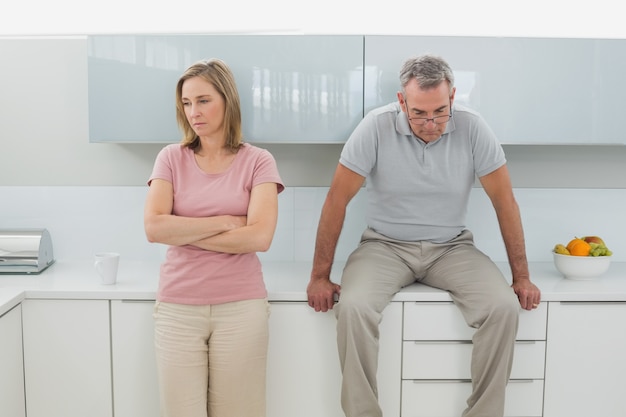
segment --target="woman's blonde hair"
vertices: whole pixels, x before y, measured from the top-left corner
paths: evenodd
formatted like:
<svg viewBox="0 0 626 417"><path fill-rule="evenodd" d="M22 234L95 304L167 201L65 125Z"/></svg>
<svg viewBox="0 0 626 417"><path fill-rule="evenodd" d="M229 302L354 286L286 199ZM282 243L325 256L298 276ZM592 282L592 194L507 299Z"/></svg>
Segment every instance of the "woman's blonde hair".
<svg viewBox="0 0 626 417"><path fill-rule="evenodd" d="M210 59L197 62L189 67L179 79L176 89L176 117L178 125L184 135L180 144L195 150L200 144L200 140L189 123L185 114L182 99L182 88L185 81L194 77L199 77L212 84L225 101L224 125L225 145L235 152L243 143L243 138L241 124L241 117L240 100L234 76L228 66L220 59Z"/></svg>

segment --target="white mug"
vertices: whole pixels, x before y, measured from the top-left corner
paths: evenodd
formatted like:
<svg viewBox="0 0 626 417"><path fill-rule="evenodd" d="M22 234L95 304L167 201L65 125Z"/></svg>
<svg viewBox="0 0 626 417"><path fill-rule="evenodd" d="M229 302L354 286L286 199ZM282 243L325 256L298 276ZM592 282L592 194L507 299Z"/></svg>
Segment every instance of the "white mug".
<svg viewBox="0 0 626 417"><path fill-rule="evenodd" d="M96 270L100 276L103 284L115 284L117 277L117 273L120 255L119 253L109 252L104 252L95 254L95 261L94 266Z"/></svg>

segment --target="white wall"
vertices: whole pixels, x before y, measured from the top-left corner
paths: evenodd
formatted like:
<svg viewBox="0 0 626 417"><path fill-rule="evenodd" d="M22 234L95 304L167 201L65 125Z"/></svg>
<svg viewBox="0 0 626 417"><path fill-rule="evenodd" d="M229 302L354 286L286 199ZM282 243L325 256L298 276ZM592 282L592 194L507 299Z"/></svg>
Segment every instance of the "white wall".
<svg viewBox="0 0 626 417"><path fill-rule="evenodd" d="M79 0L32 0L27 2L7 1L0 8L0 35L29 35L119 33L189 32L271 32L286 33L456 35L588 37L621 38L626 35L626 29L614 0L597 0L592 3L563 0L529 0L516 2L496 0L449 0L445 2L419 2L412 0L390 0L383 2L368 3L356 0L302 2L286 0L267 0L262 2L251 0L233 2L223 1L189 0L185 2L156 2L148 0L111 0L96 3Z"/></svg>
<svg viewBox="0 0 626 417"><path fill-rule="evenodd" d="M626 28L612 1L600 0L590 4L559 0L507 2L496 0L455 0L443 2L388 1L370 8L363 2L322 0L304 3L282 0L259 2L210 2L202 0L163 4L146 0L113 0L97 3L75 0L37 1L1 3L0 10L0 184L0 228L21 227L49 227L58 258L86 258L97 250L118 250L130 258L142 259L162 257L163 247L146 243L142 228L144 185L160 145L89 144L87 131L86 34L105 33L260 32L287 33L459 35L626 38ZM626 206L626 146L595 147L577 146L510 146L505 148L524 220L530 260L548 260L550 247L574 234L597 234L603 236L620 261L625 261L626 248L620 247ZM268 259L304 259L312 254L313 235L325 189L331 179L341 145L274 145L268 147L277 159L282 176L290 189L281 196L281 219L272 251L262 256ZM503 250L491 209L480 189L474 191L468 224L477 233L477 243L496 260L503 260ZM359 200L352 209L357 213L347 229L338 257L343 258L362 229Z"/></svg>
<svg viewBox="0 0 626 417"><path fill-rule="evenodd" d="M0 204L0 228L19 227L45 227L50 231L56 258L65 260L90 259L97 251L118 251L125 259L142 260L162 260L166 246L147 243L143 229L142 211L147 187L0 187L0 197L15 204ZM520 206L526 235L527 253L530 261L551 261L551 250L557 242L565 244L575 236L598 235L604 238L608 247L614 251L614 261L626 262L626 240L622 238L626 225L626 189L516 189L515 193ZM328 187L288 187L279 197L279 220L274 240L269 251L260 255L264 261L312 261L317 223ZM474 234L476 244L495 261L506 262L506 255L492 206L482 189L475 188L470 199L467 225ZM356 246L365 226L365 192L363 189L349 205L343 232L337 249L336 261L344 261Z"/></svg>

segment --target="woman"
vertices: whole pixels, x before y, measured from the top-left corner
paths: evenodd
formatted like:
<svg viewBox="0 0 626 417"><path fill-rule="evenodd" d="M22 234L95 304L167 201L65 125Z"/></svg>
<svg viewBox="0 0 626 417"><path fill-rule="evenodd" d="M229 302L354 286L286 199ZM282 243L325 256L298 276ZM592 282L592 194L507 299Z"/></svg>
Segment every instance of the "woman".
<svg viewBox="0 0 626 417"><path fill-rule="evenodd" d="M193 64L182 76L176 86L176 117L183 134L182 143L165 146L158 155L150 178L144 217L145 231L149 241L170 245L161 268L155 311L155 341L162 413L166 417L265 417L265 388L269 306L257 251L268 251L276 228L278 207L277 194L284 189L273 156L267 151L242 142L240 101L233 75L224 62L214 59Z"/></svg>

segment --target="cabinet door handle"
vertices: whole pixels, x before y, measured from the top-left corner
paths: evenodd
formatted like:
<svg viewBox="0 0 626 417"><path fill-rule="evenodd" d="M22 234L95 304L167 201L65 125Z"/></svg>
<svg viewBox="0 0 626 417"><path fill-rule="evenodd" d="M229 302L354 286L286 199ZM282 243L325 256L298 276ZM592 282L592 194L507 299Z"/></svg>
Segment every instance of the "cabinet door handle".
<svg viewBox="0 0 626 417"><path fill-rule="evenodd" d="M412 342L416 345L433 344L470 344L474 343L470 340L416 340ZM534 344L538 342L535 340L515 340L515 344Z"/></svg>
<svg viewBox="0 0 626 417"><path fill-rule="evenodd" d="M560 301L559 304L568 305L626 305L626 301Z"/></svg>
<svg viewBox="0 0 626 417"><path fill-rule="evenodd" d="M412 380L412 382L416 384L431 383L472 383L471 379L448 379L444 380L432 379L424 379L420 380Z"/></svg>
<svg viewBox="0 0 626 417"><path fill-rule="evenodd" d="M453 305L455 304L451 301L415 301L411 303L419 306L432 305L430 306L435 305L440 306L445 304L448 305Z"/></svg>
<svg viewBox="0 0 626 417"><path fill-rule="evenodd" d="M472 383L471 379L432 379L423 379L419 380L415 379L417 380L412 380L412 382L417 384L430 383ZM512 383L532 383L536 381L535 379L511 379L507 382Z"/></svg>

